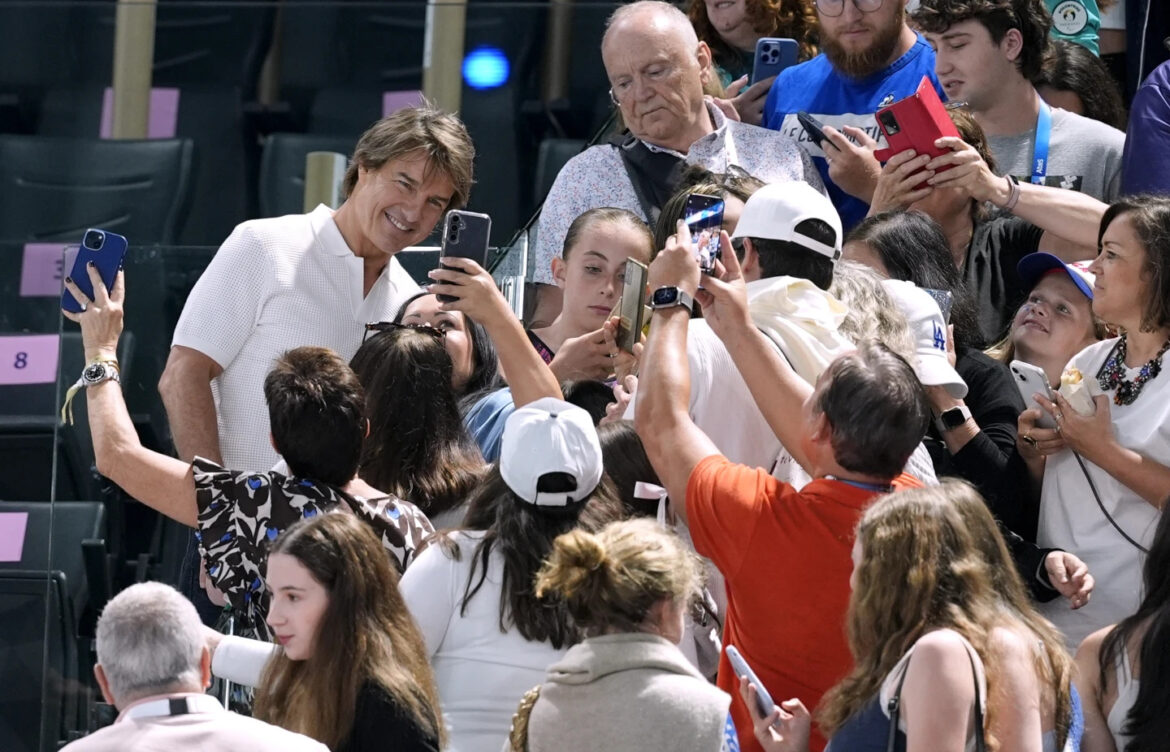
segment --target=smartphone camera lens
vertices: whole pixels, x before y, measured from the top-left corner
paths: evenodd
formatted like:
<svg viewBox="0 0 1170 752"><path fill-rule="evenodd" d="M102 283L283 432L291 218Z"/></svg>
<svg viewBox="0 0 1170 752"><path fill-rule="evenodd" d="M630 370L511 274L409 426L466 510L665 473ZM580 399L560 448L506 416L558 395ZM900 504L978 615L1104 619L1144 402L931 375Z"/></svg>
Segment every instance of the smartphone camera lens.
<svg viewBox="0 0 1170 752"><path fill-rule="evenodd" d="M104 233L95 230L91 230L86 233L83 239L83 244L85 248L92 250L99 250L103 246L104 240Z"/></svg>
<svg viewBox="0 0 1170 752"><path fill-rule="evenodd" d="M887 136L893 136L900 132L900 128L893 113L888 111L880 113L879 118L880 123Z"/></svg>

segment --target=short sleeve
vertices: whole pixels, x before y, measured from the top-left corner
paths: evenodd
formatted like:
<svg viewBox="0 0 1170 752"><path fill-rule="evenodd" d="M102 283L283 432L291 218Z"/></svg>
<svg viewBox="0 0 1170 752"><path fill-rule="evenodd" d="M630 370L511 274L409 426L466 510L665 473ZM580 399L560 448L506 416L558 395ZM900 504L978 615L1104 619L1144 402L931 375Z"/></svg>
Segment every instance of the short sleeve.
<svg viewBox="0 0 1170 752"><path fill-rule="evenodd" d="M513 413L515 409L510 389L504 388L485 395L470 408L464 418L465 425L478 446L484 459L489 463L496 462L499 458L502 436L507 417Z"/></svg>
<svg viewBox="0 0 1170 752"><path fill-rule="evenodd" d="M375 499L355 498L351 507L355 513L372 527L378 535L383 546L392 556L393 561L400 574L412 563L415 553L424 540L435 530L425 514L415 505L392 495Z"/></svg>
<svg viewBox="0 0 1170 752"><path fill-rule="evenodd" d="M1014 217L1007 221L1000 223L997 229L999 237L996 244L999 249L1000 257L1005 269L1010 266L1011 276L1016 277L1015 270L1018 263L1022 257L1040 250L1041 238L1044 232L1041 228L1021 218Z"/></svg>
<svg viewBox="0 0 1170 752"><path fill-rule="evenodd" d="M791 487L772 477L767 471L733 463L721 455L712 455L700 461L692 472L687 484L686 503L688 527L698 553L711 559L727 579L735 577L742 565L750 541L762 516L767 512L770 501L792 491Z"/></svg>
<svg viewBox="0 0 1170 752"><path fill-rule="evenodd" d="M211 358L223 368L227 368L243 347L254 330L274 276L262 243L245 223L238 226L224 242L191 291L176 327L172 344L197 350Z"/></svg>
<svg viewBox="0 0 1170 752"><path fill-rule="evenodd" d="M267 493L271 483L263 473L252 476L231 471L203 458L196 457L192 465L198 510L196 538L207 572L215 586L235 605L262 589L260 563L265 556L261 545L267 537L268 525L267 514L261 514L261 508L271 509Z"/></svg>
<svg viewBox="0 0 1170 752"><path fill-rule="evenodd" d="M417 623L424 638L429 656L434 656L444 641L448 626L458 606L458 593L462 592L462 577L466 570L465 562L454 560L450 554L444 550L444 542L434 540L417 558L401 579L399 587L406 605ZM464 551L462 559L466 559L470 554Z"/></svg>

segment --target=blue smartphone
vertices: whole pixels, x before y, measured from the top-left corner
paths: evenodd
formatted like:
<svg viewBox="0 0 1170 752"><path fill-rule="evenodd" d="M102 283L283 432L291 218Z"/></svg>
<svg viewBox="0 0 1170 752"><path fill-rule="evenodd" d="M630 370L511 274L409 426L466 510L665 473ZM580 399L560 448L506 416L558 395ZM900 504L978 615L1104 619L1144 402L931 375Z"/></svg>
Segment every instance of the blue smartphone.
<svg viewBox="0 0 1170 752"><path fill-rule="evenodd" d="M87 229L84 234L75 262L69 275L80 290L93 300L94 292L87 269L88 262L94 262L107 289L111 289L124 259L128 245L127 239L121 235L98 229ZM64 310L78 314L84 309L69 291L65 290L62 295L61 306Z"/></svg>
<svg viewBox="0 0 1170 752"><path fill-rule="evenodd" d="M739 652L735 646L727 645L725 650L734 672L738 678L746 678L756 691L757 707L761 716L766 717L773 711L774 703L770 694Z"/></svg>
<svg viewBox="0 0 1170 752"><path fill-rule="evenodd" d="M796 64L798 55L799 46L796 40L789 38L772 38L766 37L758 40L756 46L752 73L749 84L753 84L766 78L777 75L786 68Z"/></svg>

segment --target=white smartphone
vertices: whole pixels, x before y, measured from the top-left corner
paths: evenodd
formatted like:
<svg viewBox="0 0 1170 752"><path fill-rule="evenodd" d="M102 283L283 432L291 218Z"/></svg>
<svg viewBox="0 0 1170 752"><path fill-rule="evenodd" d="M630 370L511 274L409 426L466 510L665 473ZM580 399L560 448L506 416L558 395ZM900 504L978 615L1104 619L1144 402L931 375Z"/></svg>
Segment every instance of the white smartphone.
<svg viewBox="0 0 1170 752"><path fill-rule="evenodd" d="M770 694L736 648L731 644L724 648L728 658L737 677L746 678L754 688L756 693L757 705L760 715L765 717L773 711L774 703Z"/></svg>
<svg viewBox="0 0 1170 752"><path fill-rule="evenodd" d="M1034 365L1018 360L1012 360L1009 366L1014 381L1027 408L1040 408L1034 399L1034 395L1038 393L1045 395L1049 400L1055 402L1054 396L1046 374L1042 369ZM1036 424L1040 428L1052 429L1056 428L1056 423L1051 414L1041 408L1041 417Z"/></svg>

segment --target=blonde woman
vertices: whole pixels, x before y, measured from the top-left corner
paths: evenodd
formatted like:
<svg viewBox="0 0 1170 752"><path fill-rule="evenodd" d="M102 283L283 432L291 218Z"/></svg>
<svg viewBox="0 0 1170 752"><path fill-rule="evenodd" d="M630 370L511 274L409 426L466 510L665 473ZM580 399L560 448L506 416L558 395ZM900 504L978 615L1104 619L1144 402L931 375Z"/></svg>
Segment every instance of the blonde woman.
<svg viewBox="0 0 1170 752"><path fill-rule="evenodd" d="M537 597L564 604L587 638L551 667L534 704L528 699L513 725L513 750L571 752L629 748L705 752L736 749L734 728L728 720L729 696L706 681L678 649L688 611L701 585L701 567L695 555L674 535L647 518L611 523L596 534L577 529L558 537L536 580Z"/></svg>

